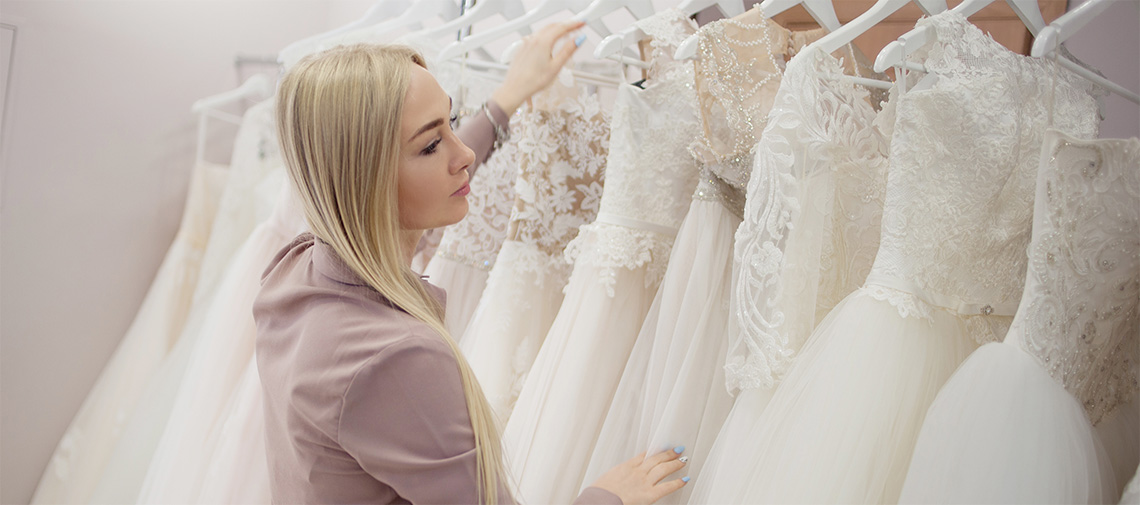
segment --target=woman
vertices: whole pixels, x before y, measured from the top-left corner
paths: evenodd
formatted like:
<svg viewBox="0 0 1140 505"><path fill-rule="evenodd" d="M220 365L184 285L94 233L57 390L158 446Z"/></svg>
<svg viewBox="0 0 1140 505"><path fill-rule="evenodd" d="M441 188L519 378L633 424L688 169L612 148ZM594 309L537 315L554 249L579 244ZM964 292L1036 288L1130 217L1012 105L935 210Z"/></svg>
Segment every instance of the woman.
<svg viewBox="0 0 1140 505"><path fill-rule="evenodd" d="M414 51L402 47L356 46L331 50L299 62L283 80L278 93L279 134L291 178L298 191L312 233L301 235L280 252L264 274L254 313L258 328L257 357L264 393L273 501L283 503L512 503L496 423L472 372L443 325L444 293L411 272L410 260L424 230L454 224L466 214L469 175L490 153L493 139L504 137L508 116L529 97L548 85L578 46L567 42L555 55L553 46L582 24L572 22L548 27L525 40L503 82L483 111L456 133L449 127L450 101ZM580 495L576 503L650 503L683 486L689 478L660 481L685 465L679 448L646 458L642 454L611 470Z"/></svg>

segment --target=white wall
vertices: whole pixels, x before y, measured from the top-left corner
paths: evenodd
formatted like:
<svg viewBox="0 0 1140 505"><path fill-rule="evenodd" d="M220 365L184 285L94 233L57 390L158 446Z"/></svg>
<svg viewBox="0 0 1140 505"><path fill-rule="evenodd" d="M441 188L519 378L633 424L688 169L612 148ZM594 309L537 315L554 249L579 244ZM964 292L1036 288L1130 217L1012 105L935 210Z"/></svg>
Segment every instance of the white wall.
<svg viewBox="0 0 1140 505"><path fill-rule="evenodd" d="M0 8L0 22L17 25L0 163L0 401L0 503L26 503L55 445L129 323L177 228L194 155L195 123L188 110L193 100L234 88L240 81L234 63L235 55L272 55L289 42L330 28L330 2L311 1L73 0L39 1L5 0ZM230 143L218 142L208 158L226 162Z"/></svg>

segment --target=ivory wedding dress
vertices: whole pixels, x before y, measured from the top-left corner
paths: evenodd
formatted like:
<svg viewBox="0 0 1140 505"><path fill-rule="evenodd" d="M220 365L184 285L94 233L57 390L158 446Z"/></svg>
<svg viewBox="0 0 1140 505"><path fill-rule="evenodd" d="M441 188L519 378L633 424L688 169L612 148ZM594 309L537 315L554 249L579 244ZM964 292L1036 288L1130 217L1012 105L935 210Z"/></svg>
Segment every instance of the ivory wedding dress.
<svg viewBox="0 0 1140 505"><path fill-rule="evenodd" d="M984 345L969 357L944 386L928 411L899 501L907 503L1116 503L1120 491L1108 457L1093 426L1135 396L1140 352L1140 171L1140 140L1078 140L1055 130L1048 133L1042 150L1026 284L1019 309L1005 341Z"/></svg>
<svg viewBox="0 0 1140 505"><path fill-rule="evenodd" d="M598 211L604 175L603 166L608 148L609 114L603 110L596 96L579 87L568 87L558 82L532 99L532 105L524 106L512 128L518 139L518 176L515 188L516 195L508 226L507 235L488 278L485 290L465 333L461 347L493 409L502 422L508 418L522 384L563 300L563 291L570 273L570 266L561 258L564 248L578 233L580 226L593 220Z"/></svg>
<svg viewBox="0 0 1140 505"><path fill-rule="evenodd" d="M605 187L596 221L581 227L579 234L566 248L565 260L574 264L564 300L535 359L504 432L504 451L519 485L519 498L526 503L569 503L579 492L578 485L630 349L662 279L674 238L697 182L697 164L686 151L687 144L700 133L691 64L671 60L677 45L696 29L679 10L672 9L636 23L652 40L648 46L650 68L643 87L625 84L618 87L610 135Z"/></svg>
<svg viewBox="0 0 1140 505"><path fill-rule="evenodd" d="M1043 97L1056 88L1057 103L1052 123L1086 139L1097 132L1096 102L1079 79L1044 61L1010 53L957 13L947 12L919 21L934 28L935 40L912 57L939 76L931 88L911 91L897 98L882 225L880 247L865 285L844 299L818 324L752 428L721 444L733 444L734 464L720 464L715 476L697 479L698 491L709 503L879 503L897 500L923 416L943 383L979 342L1000 341L1008 327L1023 286L1038 157L1047 123Z"/></svg>
<svg viewBox="0 0 1140 505"><path fill-rule="evenodd" d="M802 84L784 82L784 60L825 33L821 30L794 33L765 18L761 10L753 9L738 18L711 23L700 30L700 59L697 65L696 83L705 119L705 134L692 149L704 165L702 181L679 236L662 287L640 333L615 394L582 485L586 485L613 466L642 451L653 453L683 444L691 461L685 471L695 475L706 461L712 443L732 405L723 370L730 323L730 288L734 281L733 243L740 215L750 213L748 205L764 205L772 197L767 188L750 191L746 205L743 189L756 174L753 158L768 156L764 138L755 143L777 98L777 90ZM829 182L821 176L811 190L823 207ZM687 503L692 487L688 487L663 499L662 503ZM857 181L857 185L878 189L881 209L882 170L877 177ZM836 73L857 71L851 56L849 69L836 65ZM823 227L822 223L803 222L813 233ZM806 244L801 252L806 261L812 246ZM818 209L818 215L826 215L827 209Z"/></svg>

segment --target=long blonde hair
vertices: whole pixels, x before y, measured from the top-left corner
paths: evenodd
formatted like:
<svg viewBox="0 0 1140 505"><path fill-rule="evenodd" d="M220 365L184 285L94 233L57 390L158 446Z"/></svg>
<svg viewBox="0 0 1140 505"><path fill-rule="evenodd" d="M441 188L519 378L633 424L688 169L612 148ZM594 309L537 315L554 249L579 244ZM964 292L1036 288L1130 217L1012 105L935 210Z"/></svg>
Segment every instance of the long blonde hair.
<svg viewBox="0 0 1140 505"><path fill-rule="evenodd" d="M330 245L338 255L360 278L395 305L439 333L451 349L457 361L474 434L480 502L496 504L504 474L500 438L493 413L471 369L444 325L443 307L432 297L404 259L397 203L397 182L403 102L410 82L411 64L427 68L421 55L409 48L400 46L357 45L332 49L309 57L297 63L280 83L277 106L278 133L290 177L298 191L313 234Z"/></svg>

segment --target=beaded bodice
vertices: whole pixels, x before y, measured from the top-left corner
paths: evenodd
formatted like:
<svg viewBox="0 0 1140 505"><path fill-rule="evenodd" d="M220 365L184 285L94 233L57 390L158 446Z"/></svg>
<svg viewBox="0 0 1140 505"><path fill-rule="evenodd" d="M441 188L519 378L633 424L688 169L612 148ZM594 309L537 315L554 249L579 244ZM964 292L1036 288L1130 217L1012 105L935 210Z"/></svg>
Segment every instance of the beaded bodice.
<svg viewBox="0 0 1140 505"><path fill-rule="evenodd" d="M729 390L773 386L786 372L794 356L820 319L847 295L863 284L877 253L885 188L889 137L873 126L877 116L866 89L833 76L843 73L840 60L811 48L789 61L780 90L775 99L764 134L757 147L742 223L736 233L734 255L735 278L731 298L730 344L725 376Z"/></svg>
<svg viewBox="0 0 1140 505"><path fill-rule="evenodd" d="M767 19L759 8L754 8L735 18L718 20L707 24L698 31L698 59L695 64L695 82L702 121L702 134L690 147L691 152L703 165L701 179L695 198L720 201L738 216L743 205L743 194L752 165L753 153L780 83L786 56L823 35L823 30L794 34Z"/></svg>
<svg viewBox="0 0 1140 505"><path fill-rule="evenodd" d="M1037 185L1032 240L1028 249L1029 263L1022 305L1015 317L1007 341L1020 346L1031 355L1082 404L1094 424L1115 407L1135 397L1140 351L1140 176L1140 139L1082 141L1052 130L1046 134Z"/></svg>
<svg viewBox="0 0 1140 505"><path fill-rule="evenodd" d="M471 190L468 196L469 210L463 220L446 228L435 255L456 261L484 271L489 271L493 265L499 250L505 238L511 210L515 196L514 186L518 171L518 148L515 136L499 148L480 166L470 182Z"/></svg>
<svg viewBox="0 0 1140 505"><path fill-rule="evenodd" d="M934 28L935 40L915 56L939 77L931 88L904 93L897 100L880 249L865 289L873 297L892 303L902 316L928 316L935 306L964 317L970 335L980 342L1000 340L1005 334L1023 288L1038 155L1048 121L1045 97L1055 92L1054 125L1084 139L1097 134L1096 102L1080 79L1044 60L1021 56L1006 50L957 13L947 12L919 21Z"/></svg>
<svg viewBox="0 0 1140 505"><path fill-rule="evenodd" d="M518 176L515 183L516 195L509 220L506 240L521 242L532 246L537 252L530 264L516 266L542 274L557 275L564 284L571 270L561 256L566 246L577 234L581 225L593 221L597 215L603 190L604 164L608 149L609 115L601 106L597 97L583 88L567 87L556 81L551 87L531 99L531 104L523 106L512 129L512 137L517 137Z"/></svg>
<svg viewBox="0 0 1140 505"><path fill-rule="evenodd" d="M675 234L688 208L697 178L697 163L686 151L686 147L699 133L692 65L671 59L676 46L695 30L694 23L675 8L637 22L651 38L648 47L648 59L652 66L643 88L632 85L621 85L615 101L605 176L606 180L597 221L585 226L566 250L567 259L576 263L588 263L602 267L602 280L612 292L615 268L635 268L647 266L646 288L653 289L663 276Z"/></svg>

